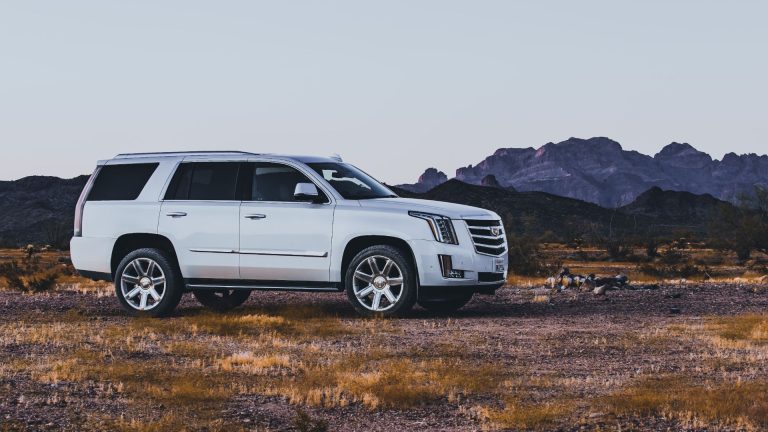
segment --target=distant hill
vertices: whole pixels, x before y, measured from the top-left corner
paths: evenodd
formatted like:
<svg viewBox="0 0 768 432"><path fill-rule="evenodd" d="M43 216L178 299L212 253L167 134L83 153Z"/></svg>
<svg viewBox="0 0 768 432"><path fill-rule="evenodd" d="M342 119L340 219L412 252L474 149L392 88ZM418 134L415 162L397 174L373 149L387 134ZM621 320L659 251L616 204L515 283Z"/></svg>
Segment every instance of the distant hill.
<svg viewBox="0 0 768 432"><path fill-rule="evenodd" d="M662 224L678 226L699 226L708 224L722 205L731 205L708 194L698 195L687 192L671 191L664 191L656 186L643 193L633 202L618 209L624 214L644 216L656 219Z"/></svg>
<svg viewBox="0 0 768 432"><path fill-rule="evenodd" d="M392 187L402 196L444 201L487 208L499 213L511 233L538 236L550 233L563 241L578 237L605 237L609 235L669 235L680 229L704 234L712 214L722 205L731 205L708 195L697 195L685 192L665 191L659 188L652 188L640 194L636 200L627 205L613 209L576 199L535 191L520 192L513 189L500 186L494 177L484 177L485 186L468 184L454 179L443 182L423 193ZM66 246L71 235L75 205L88 176L80 176L68 180L54 177L32 176L13 181L0 181L0 245L14 246L30 243L39 243Z"/></svg>
<svg viewBox="0 0 768 432"><path fill-rule="evenodd" d="M392 188L404 197L438 200L476 206L493 210L501 216L509 232L519 235L523 234L537 236L550 232L562 240L580 237L607 237L611 235L652 236L669 236L680 230L701 234L705 233L711 217L721 205L731 205L707 195L702 196L654 188L640 195L636 201L626 206L616 209L605 208L592 203L542 192L521 192L493 187L472 185L452 179L424 193L415 193L396 187Z"/></svg>
<svg viewBox="0 0 768 432"><path fill-rule="evenodd" d="M456 170L456 179L471 184L482 184L491 174L500 187L512 187L519 191L541 191L583 200L611 208L626 206L651 187L658 187L664 190L684 191L696 194L709 194L719 199L734 202L743 193L751 193L756 185L768 186L768 156L752 154L740 155L728 153L720 161L686 143L670 143L653 157L634 151L624 150L618 142L604 137L596 137L588 139L571 138L559 143L548 143L538 148L501 148L474 166L470 165ZM448 179L447 175L430 167L416 184L399 185L402 189L423 192Z"/></svg>
<svg viewBox="0 0 768 432"><path fill-rule="evenodd" d="M0 181L0 242L7 246L13 246L26 243L41 243L64 246L72 235L74 211L78 197L89 176L81 176L70 179L42 176L32 176L13 181Z"/></svg>

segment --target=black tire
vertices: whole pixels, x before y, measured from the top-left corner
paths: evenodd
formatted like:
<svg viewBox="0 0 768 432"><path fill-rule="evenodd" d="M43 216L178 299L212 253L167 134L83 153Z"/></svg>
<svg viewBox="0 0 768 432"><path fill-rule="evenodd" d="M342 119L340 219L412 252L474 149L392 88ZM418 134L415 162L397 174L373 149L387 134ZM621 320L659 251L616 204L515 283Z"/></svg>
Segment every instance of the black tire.
<svg viewBox="0 0 768 432"><path fill-rule="evenodd" d="M229 290L193 290L193 294L198 301L200 303L207 308L219 312L225 312L233 309L243 304L250 296L252 290L238 289L231 289Z"/></svg>
<svg viewBox="0 0 768 432"><path fill-rule="evenodd" d="M145 248L132 251L123 258L118 266L114 279L116 295L122 307L132 316L142 316L159 317L168 315L176 308L184 292L184 283L176 265L166 252L152 248ZM124 277L130 277L139 273L133 265L135 260L151 260L158 266L164 278L164 285L162 289L162 297L148 310L140 310L131 305L136 301L127 299L122 286ZM133 286L131 290L139 288L139 284L126 283L127 288Z"/></svg>
<svg viewBox="0 0 768 432"><path fill-rule="evenodd" d="M377 245L366 248L353 257L346 271L345 282L345 289L348 299L356 311L361 315L368 317L380 316L379 317L401 316L410 311L416 301L417 287L415 268L400 249L386 245ZM400 290L398 299L385 310L377 311L366 308L358 299L354 290L355 271L361 263L371 257L381 257L392 260L396 264L402 279L402 284L398 286Z"/></svg>
<svg viewBox="0 0 768 432"><path fill-rule="evenodd" d="M472 299L473 295L472 293L457 298L446 300L419 300L418 303L421 307L435 313L448 313L456 311L467 304Z"/></svg>

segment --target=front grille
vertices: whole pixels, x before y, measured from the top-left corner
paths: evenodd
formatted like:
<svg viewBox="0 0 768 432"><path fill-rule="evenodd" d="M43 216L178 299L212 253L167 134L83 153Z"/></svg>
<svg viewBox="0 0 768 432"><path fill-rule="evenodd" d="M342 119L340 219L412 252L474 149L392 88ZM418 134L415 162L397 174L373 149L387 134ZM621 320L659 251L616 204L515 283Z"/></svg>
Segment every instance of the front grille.
<svg viewBox="0 0 768 432"><path fill-rule="evenodd" d="M494 256L498 256L503 255L506 251L505 234L499 220L485 220L465 219L477 253ZM495 236L492 230L498 226L498 232Z"/></svg>

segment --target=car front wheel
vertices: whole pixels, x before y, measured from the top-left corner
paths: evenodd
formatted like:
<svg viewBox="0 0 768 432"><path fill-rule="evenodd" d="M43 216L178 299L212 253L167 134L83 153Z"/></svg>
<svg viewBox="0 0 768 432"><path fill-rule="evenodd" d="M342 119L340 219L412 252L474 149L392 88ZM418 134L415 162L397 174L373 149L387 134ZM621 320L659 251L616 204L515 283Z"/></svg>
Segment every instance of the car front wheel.
<svg viewBox="0 0 768 432"><path fill-rule="evenodd" d="M409 261L399 249L386 245L377 245L365 249L357 254L351 261L347 269L345 281L346 292L349 300L357 312L364 316L392 316L404 314L410 310L415 303L416 295L416 283L415 270Z"/></svg>

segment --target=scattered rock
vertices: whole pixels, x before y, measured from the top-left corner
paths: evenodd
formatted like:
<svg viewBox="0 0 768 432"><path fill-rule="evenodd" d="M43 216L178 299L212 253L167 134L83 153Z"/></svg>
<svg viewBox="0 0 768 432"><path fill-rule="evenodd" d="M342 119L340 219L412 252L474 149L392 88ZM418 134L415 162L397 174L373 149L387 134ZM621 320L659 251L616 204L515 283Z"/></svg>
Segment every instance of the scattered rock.
<svg viewBox="0 0 768 432"><path fill-rule="evenodd" d="M676 307L670 307L669 310L670 313L673 314L680 314L681 312L680 308Z"/></svg>
<svg viewBox="0 0 768 432"><path fill-rule="evenodd" d="M601 285L603 286L596 287L593 291L594 295L605 295L607 289L607 285Z"/></svg>

